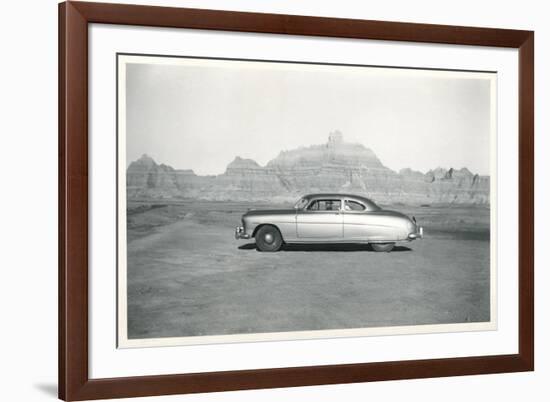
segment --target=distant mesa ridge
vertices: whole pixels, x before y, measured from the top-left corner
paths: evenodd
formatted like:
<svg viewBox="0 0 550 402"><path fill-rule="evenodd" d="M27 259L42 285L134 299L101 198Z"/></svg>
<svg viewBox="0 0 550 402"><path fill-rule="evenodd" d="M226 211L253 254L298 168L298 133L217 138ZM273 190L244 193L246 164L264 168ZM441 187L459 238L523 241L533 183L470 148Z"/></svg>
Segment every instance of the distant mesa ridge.
<svg viewBox="0 0 550 402"><path fill-rule="evenodd" d="M436 204L490 204L490 177L471 173L468 169L447 169L437 168L423 173L406 168L396 172L384 166L372 150L360 144L344 142L342 133L335 131L330 134L327 143L280 152L278 156L263 166L251 159L236 157L227 167L223 174L210 176L199 176L189 169L176 169L163 164L158 164L146 153L127 167L127 200L196 199L246 201L292 201L305 194L320 192L341 192L361 194L381 203Z"/></svg>

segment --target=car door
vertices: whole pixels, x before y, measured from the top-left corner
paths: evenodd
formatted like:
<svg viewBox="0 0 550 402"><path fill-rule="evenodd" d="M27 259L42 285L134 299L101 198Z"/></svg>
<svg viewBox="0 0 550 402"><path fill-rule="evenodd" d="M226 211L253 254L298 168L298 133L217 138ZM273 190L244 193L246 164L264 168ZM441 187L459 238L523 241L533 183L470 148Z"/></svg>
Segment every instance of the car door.
<svg viewBox="0 0 550 402"><path fill-rule="evenodd" d="M297 235L299 239L334 240L339 240L343 239L343 215L341 210L342 204L342 200L337 198L324 198L311 201L309 205L298 213L296 217L297 231Z"/></svg>

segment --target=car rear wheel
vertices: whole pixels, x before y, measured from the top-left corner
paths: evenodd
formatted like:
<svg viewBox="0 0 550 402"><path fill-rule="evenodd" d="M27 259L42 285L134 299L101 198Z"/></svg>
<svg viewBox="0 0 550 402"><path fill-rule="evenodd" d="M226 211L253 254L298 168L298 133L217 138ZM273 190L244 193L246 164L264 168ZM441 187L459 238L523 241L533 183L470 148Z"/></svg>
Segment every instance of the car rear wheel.
<svg viewBox="0 0 550 402"><path fill-rule="evenodd" d="M281 235L279 231L276 227L270 225L266 225L259 228L255 236L255 239L257 247L260 251L269 252L274 252L279 250L283 244L283 240Z"/></svg>
<svg viewBox="0 0 550 402"><path fill-rule="evenodd" d="M379 252L390 252L393 248L395 244L396 243L371 243L371 245L374 251Z"/></svg>

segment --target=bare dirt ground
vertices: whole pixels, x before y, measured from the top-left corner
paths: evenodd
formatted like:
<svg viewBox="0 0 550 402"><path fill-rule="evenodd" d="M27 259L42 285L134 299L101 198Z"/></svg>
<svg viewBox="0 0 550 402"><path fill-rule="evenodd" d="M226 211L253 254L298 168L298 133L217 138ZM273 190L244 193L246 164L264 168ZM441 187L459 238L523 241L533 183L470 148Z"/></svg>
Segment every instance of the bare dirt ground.
<svg viewBox="0 0 550 402"><path fill-rule="evenodd" d="M399 245L390 253L375 253L366 245L291 245L276 253L257 252L253 241L236 241L233 236L234 227L240 222L240 216L253 204L194 201L159 205L132 203L128 209L128 330L130 339L146 338L374 327L385 326L451 323L481 322L490 320L489 283L489 209L485 207L412 207L400 205L390 207L414 216L425 228L425 239ZM256 203L254 207L275 207Z"/></svg>

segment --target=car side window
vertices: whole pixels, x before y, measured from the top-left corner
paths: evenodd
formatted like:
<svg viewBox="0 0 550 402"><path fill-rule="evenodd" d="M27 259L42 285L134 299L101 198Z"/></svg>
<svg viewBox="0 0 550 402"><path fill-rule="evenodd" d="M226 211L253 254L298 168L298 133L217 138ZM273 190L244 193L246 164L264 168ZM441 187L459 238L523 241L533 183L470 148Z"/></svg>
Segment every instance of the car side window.
<svg viewBox="0 0 550 402"><path fill-rule="evenodd" d="M341 200L315 200L309 205L308 210L311 211L339 211L341 208Z"/></svg>
<svg viewBox="0 0 550 402"><path fill-rule="evenodd" d="M364 205L358 202L350 200L346 200L345 203L345 208L344 206L345 211L363 211L366 209Z"/></svg>

